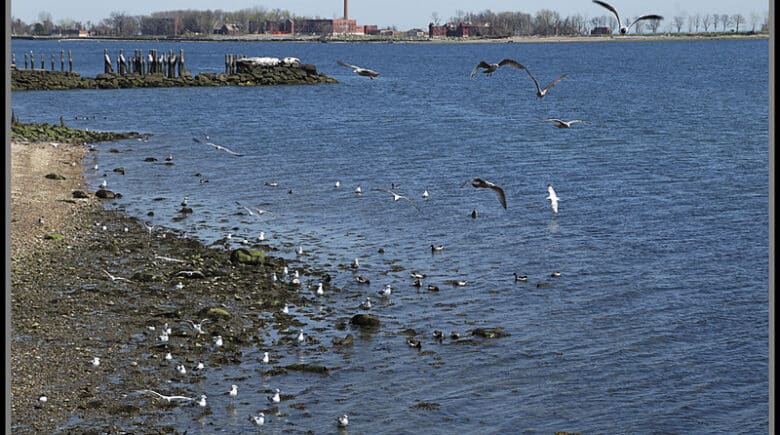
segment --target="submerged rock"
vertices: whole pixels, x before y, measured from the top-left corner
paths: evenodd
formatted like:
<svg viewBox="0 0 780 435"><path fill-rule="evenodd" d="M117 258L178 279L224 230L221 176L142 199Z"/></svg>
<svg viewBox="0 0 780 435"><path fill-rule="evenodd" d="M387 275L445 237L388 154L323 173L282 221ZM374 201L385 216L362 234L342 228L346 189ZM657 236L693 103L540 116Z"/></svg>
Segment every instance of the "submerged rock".
<svg viewBox="0 0 780 435"><path fill-rule="evenodd" d="M472 335L484 338L498 338L510 336L510 334L505 331L502 327L495 327L491 328L478 328L472 331Z"/></svg>
<svg viewBox="0 0 780 435"><path fill-rule="evenodd" d="M356 326L363 328L378 328L380 325L380 320L376 317L369 314L356 314L351 318L350 323L351 325Z"/></svg>

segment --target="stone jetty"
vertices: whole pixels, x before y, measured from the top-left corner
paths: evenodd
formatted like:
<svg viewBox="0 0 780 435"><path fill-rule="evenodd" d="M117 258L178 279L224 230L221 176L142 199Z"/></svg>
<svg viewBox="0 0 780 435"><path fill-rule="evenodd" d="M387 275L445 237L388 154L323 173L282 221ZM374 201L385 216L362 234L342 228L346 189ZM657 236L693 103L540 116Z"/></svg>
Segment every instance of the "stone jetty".
<svg viewBox="0 0 780 435"><path fill-rule="evenodd" d="M297 58L286 58L282 59L265 57L241 58L226 56L226 64L225 73L203 73L193 76L186 70L178 75L126 73L121 69L117 72L107 72L91 77L83 77L77 72L36 69L20 69L12 66L11 77L11 91L32 90L104 89L156 87L219 86L255 86L338 83L337 80L317 71L316 65L301 63Z"/></svg>

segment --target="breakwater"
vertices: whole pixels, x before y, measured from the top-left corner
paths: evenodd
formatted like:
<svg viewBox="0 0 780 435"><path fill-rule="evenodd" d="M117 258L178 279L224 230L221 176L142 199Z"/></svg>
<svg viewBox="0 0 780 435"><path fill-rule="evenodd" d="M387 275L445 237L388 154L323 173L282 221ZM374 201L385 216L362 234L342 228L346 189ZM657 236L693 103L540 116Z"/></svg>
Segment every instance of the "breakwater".
<svg viewBox="0 0 780 435"><path fill-rule="evenodd" d="M164 69L156 73L142 73L143 69L119 68L115 72L113 68L94 77L83 77L77 72L37 69L22 69L12 66L11 77L11 91L34 90L104 89L156 87L219 86L254 86L337 83L338 81L318 71L315 65L302 63L297 58L237 57L226 56L225 73L203 73L193 76L188 70L180 68L177 73L166 74Z"/></svg>

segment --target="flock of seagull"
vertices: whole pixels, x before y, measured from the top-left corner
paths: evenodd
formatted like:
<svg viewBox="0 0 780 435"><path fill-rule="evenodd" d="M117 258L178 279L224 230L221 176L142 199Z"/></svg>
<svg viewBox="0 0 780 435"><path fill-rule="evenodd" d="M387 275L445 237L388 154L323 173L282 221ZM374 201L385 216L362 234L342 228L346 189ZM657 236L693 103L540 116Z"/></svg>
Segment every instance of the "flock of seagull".
<svg viewBox="0 0 780 435"><path fill-rule="evenodd" d="M487 76L506 66L525 71L535 84L537 97L542 98L557 84L561 82L568 74L564 73L544 87L541 86L535 76L522 64L512 59L504 59L496 63L479 62L470 73L470 77L474 77L480 70ZM479 177L474 177L462 183L461 187L468 185L478 189L488 189L494 191L502 208L507 209L507 199L503 188L497 184ZM203 408L207 407L207 396L192 397L175 395L165 395L151 389L145 389L138 392L152 395L156 398L168 402L188 402ZM593 2L611 11L617 18L621 34L627 33L629 28L640 20L663 19L657 15L643 15L627 26L622 26L618 12L611 5L599 0ZM353 70L355 74L373 79L379 76L378 72L338 60L338 64ZM195 142L210 146L216 150L238 157L244 155L212 142L208 136L204 134L204 139L192 138ZM404 200L419 210L419 206L407 196L398 193L394 184L391 189L372 189L390 195L394 201ZM552 185L548 184L546 200L549 200L553 214L557 214L560 199ZM204 327L211 319L204 319L198 322L190 320L186 321L198 337L207 334ZM555 118L548 118L543 121L553 123L556 128L570 128L572 124L586 122L578 119L566 121ZM249 215L261 215L270 212L257 208L252 208L237 202ZM258 426L265 425L265 414L261 412L248 418ZM340 429L349 425L349 418L346 414L336 417L336 424ZM277 387L268 399L270 404L277 404L281 402L280 391ZM380 297L389 298L393 288L387 283L383 289L376 292ZM107 270L102 270L112 282L129 281L129 279L113 275ZM414 286L420 287L425 276L413 271ZM163 328L163 334L156 338L163 342L167 342L170 330L167 324ZM411 337L406 340L409 347L421 349L421 342ZM234 384L226 394L233 400L238 396L238 386ZM355 280L360 284L370 284L370 279L356 273ZM369 296L358 307L365 310L373 308ZM447 282L455 286L465 286L468 282L461 280L448 280ZM514 273L515 282L528 281L528 276ZM325 295L321 281L316 287L315 295L320 296ZM443 250L445 246L431 244L431 253ZM302 329L295 340L300 344L304 342L304 335ZM213 344L215 348L221 346L221 337L216 336ZM291 284L302 284L296 272L296 277L289 280ZM351 266L355 272L360 266L356 257ZM268 352L264 352L262 362L267 364L270 360ZM96 367L100 365L100 359L96 357L89 362ZM177 369L180 374L186 373L186 367L178 364ZM427 290L438 291L438 287L430 283ZM443 340L443 332L436 330L434 335ZM354 191L357 196L363 193L359 185ZM194 370L202 370L205 366L200 362ZM429 195L426 188L422 199L427 199ZM155 226L145 226L151 234ZM560 276L560 272L555 271L550 276L555 277ZM182 202L183 207L187 207L187 196ZM303 256L302 247L295 252ZM289 313L287 303L282 312ZM284 277L290 276L285 266ZM261 232L260 241L264 240L264 233ZM476 208L471 215L476 219ZM273 283L277 278L276 273L273 273ZM334 187L339 188L340 184L337 180ZM198 271L183 271L183 273L195 273ZM450 337L457 337L457 333L453 332ZM275 183L265 183L275 188ZM168 353L165 359L172 359ZM44 401L45 397L39 400Z"/></svg>

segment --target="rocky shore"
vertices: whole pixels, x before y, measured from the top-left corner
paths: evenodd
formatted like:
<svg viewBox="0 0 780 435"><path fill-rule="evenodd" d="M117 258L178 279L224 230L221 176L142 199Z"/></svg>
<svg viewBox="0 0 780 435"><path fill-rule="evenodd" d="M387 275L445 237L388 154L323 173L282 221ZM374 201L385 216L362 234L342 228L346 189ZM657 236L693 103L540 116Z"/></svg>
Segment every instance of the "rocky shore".
<svg viewBox="0 0 780 435"><path fill-rule="evenodd" d="M185 74L179 77L166 77L160 74L127 74L109 73L99 74L95 77L82 77L79 73L36 69L25 69L11 68L11 91L34 90L102 89L165 87L216 86L258 86L337 83L337 80L318 72L315 65L298 63L289 65L285 64L264 67L246 68L233 74L215 73L202 73L195 76Z"/></svg>
<svg viewBox="0 0 780 435"><path fill-rule="evenodd" d="M200 361L208 368L241 363L246 346L268 346L260 332L273 328L279 334L278 342L294 341L299 321L281 311L285 303L300 308L310 304L310 293L293 284L272 281L271 275L285 267L286 261L272 256L270 247L258 244L238 248L210 247L165 228L151 227L122 213L105 209L101 199L85 189L81 162L90 149L82 143L30 142L16 139L12 141L11 218L11 428L13 433L178 433L164 419L172 408L141 389L163 390L167 393L197 398L204 391L195 368ZM327 367L300 365L293 367L274 367L270 375L296 370L323 372ZM210 319L206 333L198 334L187 321ZM326 281L327 277L298 263L294 266L305 275ZM180 362L193 374L180 377L173 368ZM337 322L336 329L350 329L348 317ZM321 351L332 343L314 344L309 352ZM169 352L175 355L176 364L163 358ZM222 336L223 346L214 346L215 337ZM164 324L171 328L170 335L164 334Z"/></svg>

